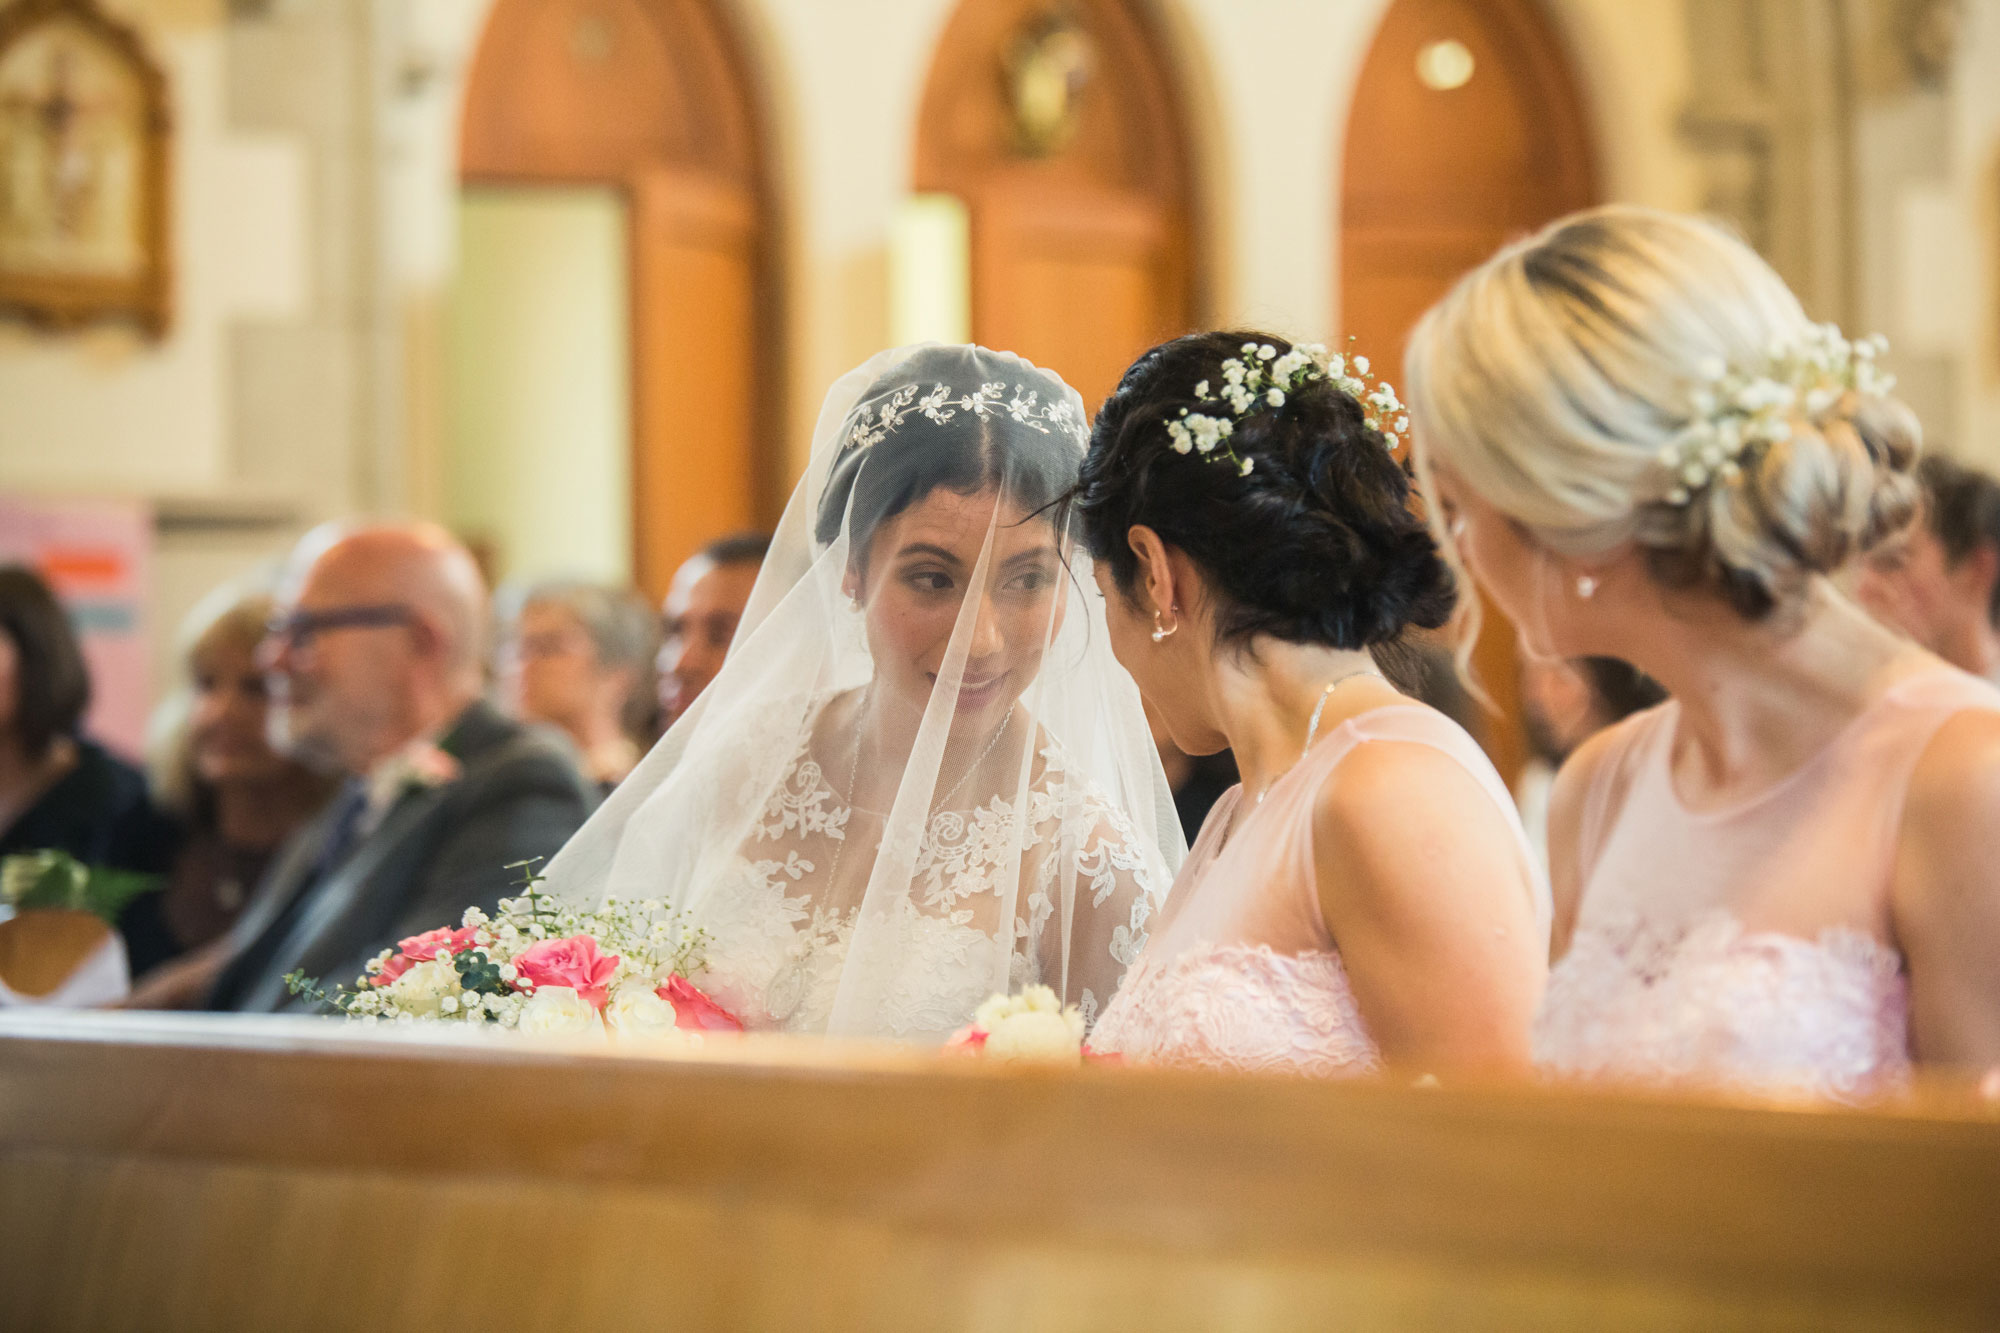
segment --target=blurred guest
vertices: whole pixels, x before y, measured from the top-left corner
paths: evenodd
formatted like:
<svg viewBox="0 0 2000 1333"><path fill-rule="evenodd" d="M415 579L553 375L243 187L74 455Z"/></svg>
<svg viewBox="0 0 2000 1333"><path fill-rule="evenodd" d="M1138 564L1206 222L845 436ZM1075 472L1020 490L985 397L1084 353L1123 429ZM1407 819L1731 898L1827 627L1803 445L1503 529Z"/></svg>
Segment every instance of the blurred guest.
<svg viewBox="0 0 2000 1333"><path fill-rule="evenodd" d="M2000 480L1935 454L1922 459L1918 467L1922 520L1903 538L1863 562L1855 590L1872 612L1943 659L1973 674L2000 684Z"/></svg>
<svg viewBox="0 0 2000 1333"><path fill-rule="evenodd" d="M1594 734L1636 712L1663 701L1665 694L1657 684L1628 664L1615 658L1591 657L1572 659L1523 657L1520 673L1520 699L1524 732L1531 754L1514 782L1514 794L1527 832L1542 864L1546 867L1549 800L1557 771L1572 752Z"/></svg>
<svg viewBox="0 0 2000 1333"><path fill-rule="evenodd" d="M554 853L585 818L595 798L558 744L507 719L481 699L486 592L467 550L439 529L416 525L376 527L308 537L295 558L296 574L259 652L271 689L271 735L278 749L347 779L335 801L288 845L228 937L228 963L208 1000L212 1008L266 1012L290 1005L284 975L296 969L331 982L352 980L369 959L401 938L457 922L471 905L492 911L515 877L507 864Z"/></svg>
<svg viewBox="0 0 2000 1333"><path fill-rule="evenodd" d="M169 1004L176 991L170 986L155 990L144 978L151 969L221 937L235 921L283 842L327 803L334 781L274 752L266 736L267 704L265 681L255 657L273 606L271 597L229 586L218 590L196 608L181 631L183 684L162 706L157 731L154 789L161 804L179 817L189 832L163 893L137 898L120 921L137 987L130 1003L143 1008Z"/></svg>
<svg viewBox="0 0 2000 1333"><path fill-rule="evenodd" d="M0 855L43 849L62 850L89 865L151 873L165 872L171 865L181 836L174 822L153 805L141 773L84 736L80 730L92 691L82 652L67 615L46 584L26 567L0 566Z"/></svg>
<svg viewBox="0 0 2000 1333"><path fill-rule="evenodd" d="M608 792L632 770L649 735L655 709L653 671L659 644L658 626L648 604L630 591L581 582L548 582L529 588L519 599L501 655L501 692L506 708L514 717L555 727L570 737L583 757L585 775Z"/></svg>
<svg viewBox="0 0 2000 1333"><path fill-rule="evenodd" d="M772 540L768 534L751 532L717 539L681 566L674 577L662 608L665 638L659 657L659 685L663 724L670 725L691 705L719 671Z"/></svg>

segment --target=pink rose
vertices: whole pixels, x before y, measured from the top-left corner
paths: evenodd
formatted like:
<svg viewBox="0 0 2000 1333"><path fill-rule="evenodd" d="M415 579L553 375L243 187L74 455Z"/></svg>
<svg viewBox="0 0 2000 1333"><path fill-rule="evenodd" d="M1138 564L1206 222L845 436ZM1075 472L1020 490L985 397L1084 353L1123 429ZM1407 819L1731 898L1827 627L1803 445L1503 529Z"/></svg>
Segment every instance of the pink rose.
<svg viewBox="0 0 2000 1333"><path fill-rule="evenodd" d="M441 950L456 955L472 947L476 933L476 927L467 926L456 929L439 928L399 941L398 948L401 956L411 962L433 961Z"/></svg>
<svg viewBox="0 0 2000 1333"><path fill-rule="evenodd" d="M601 1010L606 1001L608 985L620 962L619 956L601 953L595 940L586 934L565 939L540 941L512 959L520 979L532 983L535 988L553 986L570 988L594 1007Z"/></svg>
<svg viewBox="0 0 2000 1333"><path fill-rule="evenodd" d="M956 1031L945 1044L944 1050L968 1053L981 1053L986 1044L989 1036L987 1029L974 1025L970 1025Z"/></svg>
<svg viewBox="0 0 2000 1333"><path fill-rule="evenodd" d="M400 953L391 956L371 979L371 984L377 987L386 987L390 985L413 965L413 960Z"/></svg>
<svg viewBox="0 0 2000 1333"><path fill-rule="evenodd" d="M676 1028L707 1031L743 1031L743 1023L681 976L676 975L655 991L658 996L672 1005L676 1012Z"/></svg>
<svg viewBox="0 0 2000 1333"><path fill-rule="evenodd" d="M1122 1066L1126 1064L1124 1056L1118 1052L1095 1052L1087 1043L1081 1047L1081 1055L1084 1063L1108 1066Z"/></svg>

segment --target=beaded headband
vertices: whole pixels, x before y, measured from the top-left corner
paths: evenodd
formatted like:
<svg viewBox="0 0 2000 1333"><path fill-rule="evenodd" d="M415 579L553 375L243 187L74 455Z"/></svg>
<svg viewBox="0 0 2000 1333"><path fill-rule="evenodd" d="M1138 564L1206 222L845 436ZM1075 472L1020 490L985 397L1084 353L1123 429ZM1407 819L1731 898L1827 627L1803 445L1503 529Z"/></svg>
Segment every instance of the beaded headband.
<svg viewBox="0 0 2000 1333"><path fill-rule="evenodd" d="M1082 447L1089 437L1083 418L1070 401L1059 397L1045 404L1040 402L1040 391L1015 384L1010 400L1005 382L989 382L955 397L949 387L937 382L920 400L918 384L902 385L870 411L866 406L856 412L847 429L847 446L854 449L869 449L900 428L909 416L919 413L934 424L948 423L962 410L978 418L1001 415L1040 433L1061 432Z"/></svg>

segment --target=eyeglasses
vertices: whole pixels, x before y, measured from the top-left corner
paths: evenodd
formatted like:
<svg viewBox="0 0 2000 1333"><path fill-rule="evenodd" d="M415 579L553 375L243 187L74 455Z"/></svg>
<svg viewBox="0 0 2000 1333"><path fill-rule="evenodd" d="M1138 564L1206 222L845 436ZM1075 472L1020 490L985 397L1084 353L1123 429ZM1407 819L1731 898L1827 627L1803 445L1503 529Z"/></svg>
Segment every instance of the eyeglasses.
<svg viewBox="0 0 2000 1333"><path fill-rule="evenodd" d="M272 641L289 643L295 650L302 651L309 649L315 637L323 633L342 629L392 627L410 625L415 618L412 608L396 604L374 604L342 607L319 611L297 610L272 618L266 625L267 637Z"/></svg>

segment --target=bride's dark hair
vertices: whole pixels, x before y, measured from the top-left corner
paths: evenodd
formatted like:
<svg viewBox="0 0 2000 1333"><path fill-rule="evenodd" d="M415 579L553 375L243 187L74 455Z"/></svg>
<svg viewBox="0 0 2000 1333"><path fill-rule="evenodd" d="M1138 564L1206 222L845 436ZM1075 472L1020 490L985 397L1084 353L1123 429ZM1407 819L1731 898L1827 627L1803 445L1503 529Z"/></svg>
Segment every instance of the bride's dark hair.
<svg viewBox="0 0 2000 1333"><path fill-rule="evenodd" d="M864 570L875 530L942 487L969 496L997 487L1014 505L1062 526L1057 508L1076 482L1080 453L1075 437L1046 418L1047 409L1068 399L1071 392L1059 379L1020 360L1008 357L1005 380L995 380L996 361L975 357L975 349L943 346L922 349L871 385L843 428L843 445L835 458L817 512L815 535L822 548L833 543L847 524L850 563ZM940 388L957 401L996 385L1005 393L1000 405L979 413L960 405L942 422L917 409L902 416L897 426L872 443L858 443L854 434L901 388L923 395ZM1037 414L1021 421L1006 406L1025 390L1038 394Z"/></svg>
<svg viewBox="0 0 2000 1333"><path fill-rule="evenodd" d="M1260 408L1237 422L1227 444L1253 465L1250 474L1172 450L1167 426L1184 411L1213 412L1196 397L1197 384L1223 381L1222 365L1247 343L1270 344L1281 357L1291 344L1270 334L1236 331L1190 335L1155 347L1135 361L1097 416L1075 496L1083 543L1129 598L1138 568L1126 535L1133 525L1145 524L1197 562L1219 602L1215 612L1218 641L1243 643L1255 634L1352 650L1395 641L1409 625L1435 628L1447 622L1455 601L1453 579L1426 526L1410 509L1412 479L1381 433L1367 426L1363 407L1325 378L1295 387L1280 408Z"/></svg>

